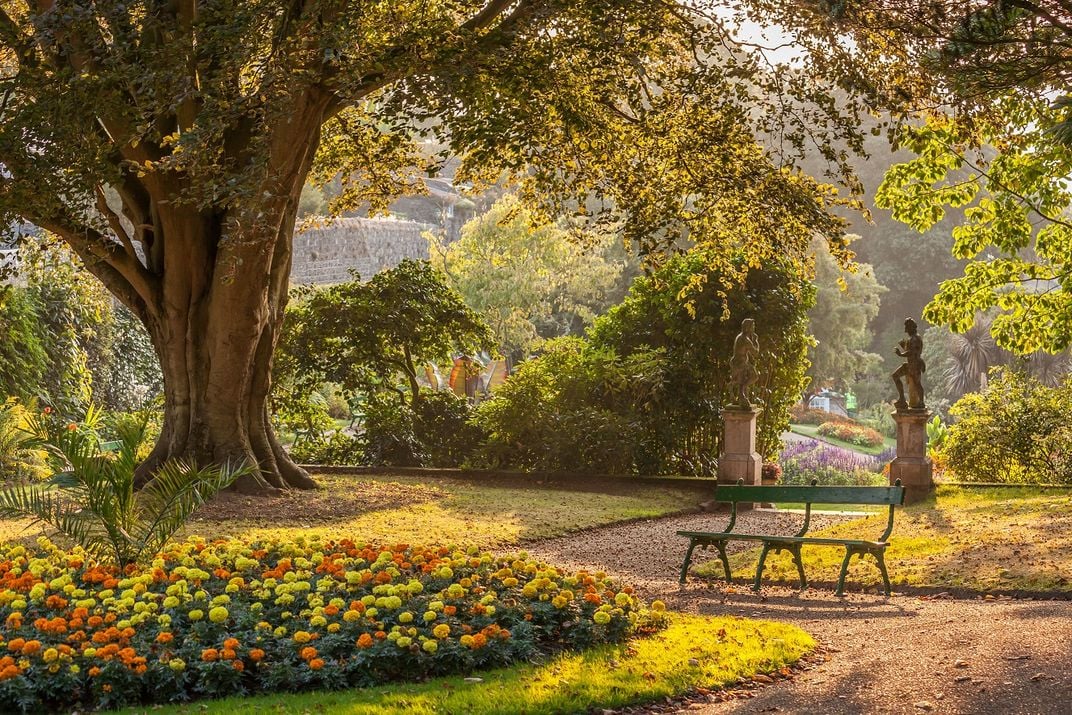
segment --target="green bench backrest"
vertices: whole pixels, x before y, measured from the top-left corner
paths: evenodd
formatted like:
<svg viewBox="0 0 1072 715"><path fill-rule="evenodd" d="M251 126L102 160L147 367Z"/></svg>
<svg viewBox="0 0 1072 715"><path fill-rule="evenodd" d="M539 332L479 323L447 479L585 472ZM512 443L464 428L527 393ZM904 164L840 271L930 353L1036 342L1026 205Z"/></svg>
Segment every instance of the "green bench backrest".
<svg viewBox="0 0 1072 715"><path fill-rule="evenodd" d="M741 484L737 485L717 485L715 493L715 501L728 503L745 502L777 502L823 504L849 504L900 505L904 503L905 489L899 484L895 486L874 487L858 486L759 486Z"/></svg>

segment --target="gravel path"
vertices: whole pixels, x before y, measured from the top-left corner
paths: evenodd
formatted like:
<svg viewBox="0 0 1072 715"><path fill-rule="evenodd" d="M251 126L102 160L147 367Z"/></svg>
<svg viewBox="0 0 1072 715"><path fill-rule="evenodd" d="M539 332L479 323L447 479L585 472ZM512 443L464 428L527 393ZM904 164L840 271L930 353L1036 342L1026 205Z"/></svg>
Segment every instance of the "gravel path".
<svg viewBox="0 0 1072 715"><path fill-rule="evenodd" d="M677 575L687 542L674 534L679 529L713 529L725 522L724 515L701 514L646 521L596 530L530 545L529 552L556 564L605 570L636 586L647 598L663 598L672 609L715 615L727 614L790 622L815 635L825 650L792 679L742 693L742 697L723 702L689 703L687 711L713 714L742 713L838 714L843 713L981 713L1046 715L1072 712L1072 602L995 599L953 599L943 595L918 597L853 594L840 600L828 589L812 589L800 594L787 588L765 587L762 595L753 594L745 585L706 584L692 578L683 589L677 585ZM757 510L739 516L739 529L791 534L800 516Z"/></svg>

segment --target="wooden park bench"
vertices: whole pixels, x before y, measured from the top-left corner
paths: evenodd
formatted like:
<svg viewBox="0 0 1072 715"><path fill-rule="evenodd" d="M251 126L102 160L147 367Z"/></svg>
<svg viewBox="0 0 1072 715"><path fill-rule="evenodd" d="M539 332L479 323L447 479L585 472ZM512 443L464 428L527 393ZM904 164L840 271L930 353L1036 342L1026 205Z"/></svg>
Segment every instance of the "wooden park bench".
<svg viewBox="0 0 1072 715"><path fill-rule="evenodd" d="M893 528L895 507L904 503L905 491L898 480L895 486L880 487L852 486L817 486L814 480L810 486L745 486L742 479L737 485L717 485L714 501L731 504L730 521L723 532L678 531L677 535L689 538L690 542L680 574L680 583L684 584L695 546L715 546L724 568L727 582L731 582L731 573L726 551L727 542L735 540L757 541L763 544L757 567L753 589L758 592L766 558L770 551L787 551L792 555L798 571L801 589L808 588L801 558L801 549L803 545L840 546L846 549L837 586L837 596L843 595L844 583L851 558L855 555L863 556L869 554L875 558L883 580L886 596L891 590L883 555ZM807 536L813 504L889 505L889 514L886 529L876 541ZM742 533L733 531L737 516L738 503L802 503L806 505L802 527L796 534L789 536Z"/></svg>

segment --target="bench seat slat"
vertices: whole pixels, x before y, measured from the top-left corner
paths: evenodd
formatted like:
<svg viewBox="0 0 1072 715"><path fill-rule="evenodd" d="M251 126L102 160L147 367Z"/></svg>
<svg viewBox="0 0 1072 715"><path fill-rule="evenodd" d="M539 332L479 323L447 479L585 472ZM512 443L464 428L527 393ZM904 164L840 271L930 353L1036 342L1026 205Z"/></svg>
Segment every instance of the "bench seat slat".
<svg viewBox="0 0 1072 715"><path fill-rule="evenodd" d="M827 545L843 545L879 547L886 547L888 542L861 540L840 539L817 537L804 537L752 534L729 532L720 533L712 532L678 531L676 535L698 539L721 540L746 540Z"/></svg>
<svg viewBox="0 0 1072 715"><path fill-rule="evenodd" d="M725 485L719 484L715 490L714 501L726 503L739 502L779 502L825 504L894 505L903 504L904 488L899 486L878 487L834 486L779 486Z"/></svg>

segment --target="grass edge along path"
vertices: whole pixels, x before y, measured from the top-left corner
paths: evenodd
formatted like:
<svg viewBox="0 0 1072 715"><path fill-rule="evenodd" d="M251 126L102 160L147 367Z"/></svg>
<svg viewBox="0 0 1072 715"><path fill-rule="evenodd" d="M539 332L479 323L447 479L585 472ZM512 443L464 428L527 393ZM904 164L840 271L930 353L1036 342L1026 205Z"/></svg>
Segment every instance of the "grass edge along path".
<svg viewBox="0 0 1072 715"><path fill-rule="evenodd" d="M342 691L275 694L152 707L152 713L169 714L299 712L336 713L350 715L393 713L431 714L458 713L523 713L530 715L589 711L596 708L617 708L682 695L697 688L719 688L760 673L773 673L797 662L817 646L810 635L789 624L728 617L708 617L674 613L666 630L620 644L600 646L580 653L561 653L540 664L524 664L477 673L481 682L468 682L461 676L437 678L422 683L389 685ZM149 711L143 707L119 711L128 715Z"/></svg>

